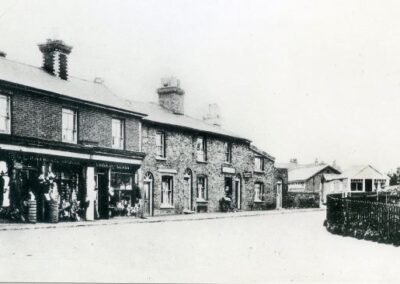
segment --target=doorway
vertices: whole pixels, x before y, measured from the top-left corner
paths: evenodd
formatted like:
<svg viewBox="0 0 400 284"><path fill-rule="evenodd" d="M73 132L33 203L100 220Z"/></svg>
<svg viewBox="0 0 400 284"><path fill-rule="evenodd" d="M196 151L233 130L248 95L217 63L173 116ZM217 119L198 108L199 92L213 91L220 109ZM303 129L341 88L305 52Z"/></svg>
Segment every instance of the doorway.
<svg viewBox="0 0 400 284"><path fill-rule="evenodd" d="M153 207L154 201L154 192L153 194L154 180L153 175L149 172L145 174L144 179L144 210L146 215L149 216L154 216L154 205Z"/></svg>
<svg viewBox="0 0 400 284"><path fill-rule="evenodd" d="M185 170L184 177L184 210L187 210L192 211L193 209L193 203L192 184L192 172L189 168Z"/></svg>
<svg viewBox="0 0 400 284"><path fill-rule="evenodd" d="M365 179L365 191L368 192L372 192L372 179Z"/></svg>
<svg viewBox="0 0 400 284"><path fill-rule="evenodd" d="M237 176L235 179L235 196L236 208L239 210L241 210L242 197L241 182L240 176Z"/></svg>
<svg viewBox="0 0 400 284"><path fill-rule="evenodd" d="M98 206L97 204L98 218L101 219L108 219L109 217L109 201L108 184L109 186L108 170L104 170L106 171L101 171L97 172L96 176L98 197L97 198Z"/></svg>
<svg viewBox="0 0 400 284"><path fill-rule="evenodd" d="M225 192L226 196L232 199L233 195L232 188L232 178L230 177L225 177L225 184L224 189L225 187Z"/></svg>

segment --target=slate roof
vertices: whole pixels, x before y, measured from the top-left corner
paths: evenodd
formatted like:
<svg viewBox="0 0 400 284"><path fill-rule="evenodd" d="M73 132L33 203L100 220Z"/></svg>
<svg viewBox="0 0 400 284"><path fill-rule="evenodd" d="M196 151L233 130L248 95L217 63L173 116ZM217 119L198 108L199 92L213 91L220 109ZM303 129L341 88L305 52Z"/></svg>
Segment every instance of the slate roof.
<svg viewBox="0 0 400 284"><path fill-rule="evenodd" d="M200 119L198 119L185 115L180 115L174 114L164 109L157 104L153 103L137 102L127 100L118 96L109 89L103 83L99 83L70 76L67 81L47 73L41 68L21 63L0 57L0 80L9 82L35 89L49 92L55 95L63 96L77 100L82 102L86 102L100 106L130 113L145 117L144 120L147 121L209 133L240 139L250 142L250 140L246 138L217 126L209 124Z"/></svg>
<svg viewBox="0 0 400 284"><path fill-rule="evenodd" d="M127 108L127 104L125 99L119 97L110 90L104 84L77 78L70 75L67 81L59 78L48 73L41 68L21 63L0 57L0 80L14 83L19 85L49 92L58 95L69 97L80 101L92 103L109 108L131 112L140 115L145 115L137 109L133 107Z"/></svg>
<svg viewBox="0 0 400 284"><path fill-rule="evenodd" d="M292 168L288 170L288 181L290 182L301 181L305 181L311 178L320 172L328 168L329 168L336 171L339 173L341 173L335 169L331 166L326 164L319 164L317 165L313 164L311 165L299 165L295 168Z"/></svg>

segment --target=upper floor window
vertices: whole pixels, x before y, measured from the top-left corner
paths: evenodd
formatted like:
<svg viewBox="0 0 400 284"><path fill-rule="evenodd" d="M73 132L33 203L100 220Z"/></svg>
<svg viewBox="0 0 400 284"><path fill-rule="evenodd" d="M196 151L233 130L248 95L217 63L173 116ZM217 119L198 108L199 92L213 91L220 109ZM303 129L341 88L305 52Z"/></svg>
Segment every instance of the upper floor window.
<svg viewBox="0 0 400 284"><path fill-rule="evenodd" d="M260 156L255 156L255 170L258 171L264 171L264 159Z"/></svg>
<svg viewBox="0 0 400 284"><path fill-rule="evenodd" d="M125 125L123 120L119 119L112 119L112 148L120 149L124 149L124 143Z"/></svg>
<svg viewBox="0 0 400 284"><path fill-rule="evenodd" d="M198 200L206 200L207 198L207 178L204 176L199 176L197 179L197 196Z"/></svg>
<svg viewBox="0 0 400 284"><path fill-rule="evenodd" d="M206 146L206 139L202 136L198 136L196 140L196 147L197 161L206 161L207 157Z"/></svg>
<svg viewBox="0 0 400 284"><path fill-rule="evenodd" d="M261 202L263 201L264 191L264 185L262 183L258 182L255 183L254 192L254 201L257 202Z"/></svg>
<svg viewBox="0 0 400 284"><path fill-rule="evenodd" d="M158 157L166 158L165 145L165 133L163 132L157 132L156 135L156 153Z"/></svg>
<svg viewBox="0 0 400 284"><path fill-rule="evenodd" d="M77 143L77 112L74 110L63 108L62 111L62 141L64 142L73 143Z"/></svg>
<svg viewBox="0 0 400 284"><path fill-rule="evenodd" d="M0 133L4 133L8 134L11 132L10 129L10 119L11 121L10 112L10 96L0 95Z"/></svg>
<svg viewBox="0 0 400 284"><path fill-rule="evenodd" d="M225 160L227 163L231 163L232 161L232 144L228 142L226 142L225 145Z"/></svg>

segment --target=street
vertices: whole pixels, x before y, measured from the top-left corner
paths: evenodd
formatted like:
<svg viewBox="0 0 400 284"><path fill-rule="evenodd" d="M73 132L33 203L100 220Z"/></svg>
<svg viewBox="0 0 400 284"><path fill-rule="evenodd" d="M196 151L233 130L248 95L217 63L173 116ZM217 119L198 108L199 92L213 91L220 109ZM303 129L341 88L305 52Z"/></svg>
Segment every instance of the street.
<svg viewBox="0 0 400 284"><path fill-rule="evenodd" d="M267 282L394 282L400 279L398 268L400 264L399 248L392 246L333 235L327 232L323 226L324 212L294 213L235 218L208 220L135 224L13 231L2 231L0 241L0 281L48 281L131 282L232 282L238 283Z"/></svg>

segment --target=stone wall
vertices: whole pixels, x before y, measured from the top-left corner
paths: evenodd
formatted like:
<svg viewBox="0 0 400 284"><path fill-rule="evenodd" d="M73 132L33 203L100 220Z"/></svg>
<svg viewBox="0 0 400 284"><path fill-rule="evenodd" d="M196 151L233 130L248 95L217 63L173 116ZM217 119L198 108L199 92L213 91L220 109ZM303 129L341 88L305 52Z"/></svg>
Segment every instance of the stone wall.
<svg viewBox="0 0 400 284"><path fill-rule="evenodd" d="M208 212L219 211L219 201L225 194L224 187L226 178L231 178L234 184L233 188L235 192L236 177L241 186L241 198L240 207L244 210L254 209L253 203L254 193L254 183L258 181L264 183L265 189L265 204L273 202L275 195L273 184L274 180L274 172L273 161L265 159L265 173L254 173L254 152L249 149L247 142L212 136L206 136L207 144L207 162L198 162L196 158L195 141L198 134L190 131L151 124L146 122L142 128L142 150L147 154L141 169L141 186L143 186L143 175L150 171L154 178L153 188L154 192L154 215L183 213L185 206L184 177L185 169L191 169L192 175L193 211L200 204L196 202L197 190L197 176L206 176L208 183L208 193L207 204ZM161 180L164 175L172 176L174 187L174 201L173 208L161 208ZM156 157L156 131L161 131L165 132L166 156L165 160ZM225 145L227 141L232 142L232 164L225 163ZM224 173L222 167L234 169L234 173ZM244 178L243 172L250 173L251 177ZM233 194L234 202L238 202Z"/></svg>

